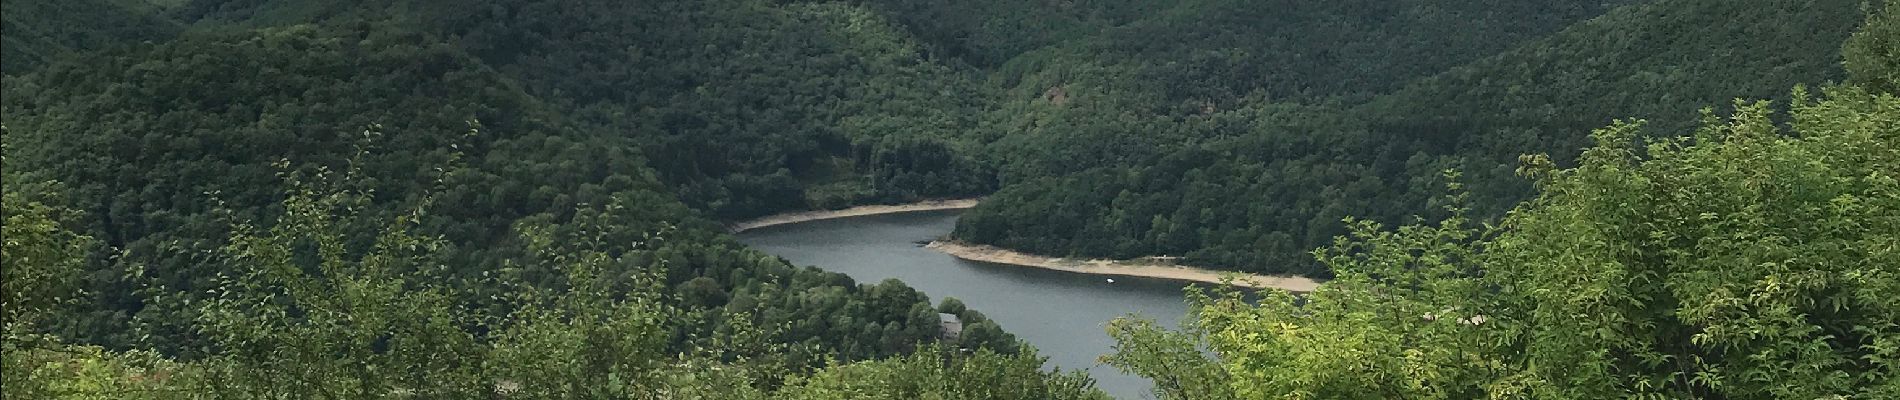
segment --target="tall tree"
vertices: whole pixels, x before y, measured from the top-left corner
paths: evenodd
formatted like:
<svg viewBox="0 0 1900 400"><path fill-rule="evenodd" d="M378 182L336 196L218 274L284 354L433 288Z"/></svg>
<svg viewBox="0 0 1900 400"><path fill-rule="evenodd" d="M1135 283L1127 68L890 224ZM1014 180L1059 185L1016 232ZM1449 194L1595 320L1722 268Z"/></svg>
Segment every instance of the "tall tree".
<svg viewBox="0 0 1900 400"><path fill-rule="evenodd" d="M1876 3L1885 3L1883 9L1874 2L1866 3L1868 16L1862 27L1848 40L1842 52L1851 81L1874 91L1891 93L1900 92L1900 2L1888 0Z"/></svg>

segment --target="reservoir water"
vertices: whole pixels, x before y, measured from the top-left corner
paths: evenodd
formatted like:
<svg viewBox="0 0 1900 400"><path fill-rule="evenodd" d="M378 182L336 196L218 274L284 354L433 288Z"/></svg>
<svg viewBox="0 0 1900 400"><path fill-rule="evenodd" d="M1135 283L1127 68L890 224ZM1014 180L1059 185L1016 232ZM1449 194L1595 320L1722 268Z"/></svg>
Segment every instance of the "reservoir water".
<svg viewBox="0 0 1900 400"><path fill-rule="evenodd" d="M1105 323L1130 313L1143 315L1171 326L1187 313L1182 293L1187 283L1131 277L1104 277L1025 267L965 261L923 247L917 243L946 236L955 225L956 211L940 211L864 216L758 228L737 235L742 242L800 265L812 265L849 275L861 283L875 283L893 277L929 295L934 302L953 296L998 322L1007 331L1035 346L1051 365L1067 370L1087 370L1103 390L1120 399L1149 399L1152 383L1144 378L1123 374L1097 362L1098 357L1110 353L1113 342L1105 333Z"/></svg>

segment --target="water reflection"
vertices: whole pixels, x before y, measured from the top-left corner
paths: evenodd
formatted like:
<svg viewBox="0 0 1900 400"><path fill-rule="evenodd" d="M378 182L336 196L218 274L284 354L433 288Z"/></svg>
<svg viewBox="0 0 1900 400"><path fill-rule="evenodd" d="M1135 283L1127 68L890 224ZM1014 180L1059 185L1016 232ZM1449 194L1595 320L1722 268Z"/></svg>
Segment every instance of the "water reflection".
<svg viewBox="0 0 1900 400"><path fill-rule="evenodd" d="M1036 346L1052 365L1068 370L1087 369L1102 389L1121 399L1150 398L1151 383L1143 378L1121 374L1110 367L1097 364L1097 358L1111 351L1112 340L1105 334L1105 324L1117 317L1135 312L1171 325L1187 312L1181 295L1186 283L1135 277L1113 277L1112 284L1104 277L1025 267L963 261L918 245L946 234L954 227L956 211L942 211L857 217L760 228L739 235L740 240L758 249L783 257L799 265L814 265L851 276L859 282L874 283L893 277L931 296L934 301L953 296L998 322L1004 329Z"/></svg>

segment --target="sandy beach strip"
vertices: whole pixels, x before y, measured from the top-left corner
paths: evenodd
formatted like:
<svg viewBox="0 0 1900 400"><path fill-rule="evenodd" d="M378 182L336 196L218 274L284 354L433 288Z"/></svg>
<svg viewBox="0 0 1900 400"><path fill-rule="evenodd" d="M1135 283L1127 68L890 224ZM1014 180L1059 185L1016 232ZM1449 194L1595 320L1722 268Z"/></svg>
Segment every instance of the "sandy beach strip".
<svg viewBox="0 0 1900 400"><path fill-rule="evenodd" d="M1145 277L1220 284L1223 277L1233 276L1233 285L1254 288L1270 288L1298 292L1312 292L1320 283L1310 278L1291 276L1273 276L1222 271L1137 260L1107 260L1101 259L1083 260L1049 257L1019 252L999 247L940 240L930 243L927 247L961 259L984 262L1050 269L1089 274Z"/></svg>
<svg viewBox="0 0 1900 400"><path fill-rule="evenodd" d="M728 229L733 233L770 226L829 219L897 213L944 210L968 209L977 206L979 199L951 199L949 200L937 200L895 205L873 205L859 206L836 210L821 210L776 214L756 219L729 224Z"/></svg>

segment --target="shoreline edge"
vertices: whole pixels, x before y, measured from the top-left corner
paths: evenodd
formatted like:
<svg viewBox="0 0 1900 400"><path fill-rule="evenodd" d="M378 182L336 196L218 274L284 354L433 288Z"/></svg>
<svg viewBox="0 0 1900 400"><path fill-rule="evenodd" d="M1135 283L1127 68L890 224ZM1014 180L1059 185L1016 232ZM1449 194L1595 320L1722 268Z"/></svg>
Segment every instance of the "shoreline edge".
<svg viewBox="0 0 1900 400"><path fill-rule="evenodd" d="M754 219L731 223L726 226L730 234L766 227L822 220L875 215L914 212L969 209L974 207L980 202L977 197L967 199L957 199L935 200L893 205L871 205L857 206L834 210L816 210L776 214Z"/></svg>
<svg viewBox="0 0 1900 400"><path fill-rule="evenodd" d="M1226 284L1257 289L1276 289L1302 293L1312 292L1321 282L1306 277L1266 275L1214 270L1154 261L1150 258L1129 260L1091 259L1074 259L1036 255L995 246L971 244L946 239L933 241L923 247L963 260L1104 276L1128 276L1216 284ZM976 207L981 198L935 200L893 205L866 205L834 210L816 210L777 214L728 224L728 231L735 234L754 229L813 221L875 215L946 210L961 210ZM1227 277L1233 277L1232 282L1222 282Z"/></svg>
<svg viewBox="0 0 1900 400"><path fill-rule="evenodd" d="M1048 269L1094 275L1131 276L1214 284L1223 284L1223 278L1232 277L1232 285L1257 289L1276 289L1304 293L1313 292L1321 282L1309 278L1296 276L1276 276L1212 270L1187 266L1172 265L1153 261L1093 259L1082 260L1035 255L994 246L970 244L946 240L936 240L924 247L964 260L1036 268Z"/></svg>

